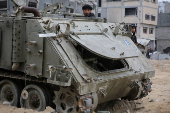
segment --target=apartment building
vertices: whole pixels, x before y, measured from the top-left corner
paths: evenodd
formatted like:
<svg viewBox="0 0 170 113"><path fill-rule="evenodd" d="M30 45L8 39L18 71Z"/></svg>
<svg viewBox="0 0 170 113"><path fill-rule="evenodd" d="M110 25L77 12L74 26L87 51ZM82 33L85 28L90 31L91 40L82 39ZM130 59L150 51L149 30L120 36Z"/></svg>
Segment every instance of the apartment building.
<svg viewBox="0 0 170 113"><path fill-rule="evenodd" d="M158 0L98 0L98 16L102 18L107 18L108 20L108 22L124 22L128 25L135 25L136 27L136 34L139 43L141 42L148 43L148 47L150 47L151 46L154 50L155 46L155 27L157 24L158 6Z"/></svg>

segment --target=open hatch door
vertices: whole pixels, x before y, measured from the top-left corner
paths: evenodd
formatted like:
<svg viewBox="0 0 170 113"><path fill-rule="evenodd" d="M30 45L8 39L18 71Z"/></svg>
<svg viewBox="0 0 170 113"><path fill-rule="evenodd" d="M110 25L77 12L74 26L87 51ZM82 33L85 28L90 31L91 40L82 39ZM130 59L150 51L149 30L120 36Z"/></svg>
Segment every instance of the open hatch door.
<svg viewBox="0 0 170 113"><path fill-rule="evenodd" d="M129 37L122 36L118 36L118 38L112 39L104 35L80 35L74 36L76 35L71 35L71 38L76 41L76 42L97 55L110 59L122 59L126 58L137 57L139 55L139 51L135 45L131 40Z"/></svg>

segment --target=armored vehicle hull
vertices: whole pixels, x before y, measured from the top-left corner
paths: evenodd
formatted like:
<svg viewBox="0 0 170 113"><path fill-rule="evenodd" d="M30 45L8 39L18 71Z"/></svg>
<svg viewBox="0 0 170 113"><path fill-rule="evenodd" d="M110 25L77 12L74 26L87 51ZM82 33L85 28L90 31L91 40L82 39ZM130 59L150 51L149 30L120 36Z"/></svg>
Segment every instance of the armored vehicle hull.
<svg viewBox="0 0 170 113"><path fill-rule="evenodd" d="M63 113L72 112L83 112L88 113L96 109L98 105L110 101L120 98L132 100L141 98L147 95L151 88L151 83L149 78L153 77L155 72L151 65L132 41L129 37L129 33L124 28L124 24L114 23L106 23L101 19L84 18L64 19L60 19L48 17L19 17L17 14L16 17L0 17L0 72L1 80L0 85L1 101L9 101L11 105L24 107L40 111L44 110L46 106L56 107L56 111Z"/></svg>

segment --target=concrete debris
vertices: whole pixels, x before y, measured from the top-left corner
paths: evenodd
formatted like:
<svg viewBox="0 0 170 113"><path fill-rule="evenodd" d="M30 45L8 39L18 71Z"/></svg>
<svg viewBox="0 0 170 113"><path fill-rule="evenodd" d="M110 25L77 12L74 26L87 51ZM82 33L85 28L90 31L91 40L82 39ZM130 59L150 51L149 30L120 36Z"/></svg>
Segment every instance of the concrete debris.
<svg viewBox="0 0 170 113"><path fill-rule="evenodd" d="M52 108L48 106L47 108L46 106L46 110L49 111L45 113L55 113L55 110Z"/></svg>
<svg viewBox="0 0 170 113"><path fill-rule="evenodd" d="M160 100L154 100L152 99L148 102L155 102Z"/></svg>

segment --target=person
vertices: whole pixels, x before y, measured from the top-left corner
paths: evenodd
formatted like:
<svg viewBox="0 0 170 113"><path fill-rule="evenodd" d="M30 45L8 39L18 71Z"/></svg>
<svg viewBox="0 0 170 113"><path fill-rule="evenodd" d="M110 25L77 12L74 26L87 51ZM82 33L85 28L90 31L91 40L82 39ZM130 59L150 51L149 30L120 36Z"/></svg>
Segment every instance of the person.
<svg viewBox="0 0 170 113"><path fill-rule="evenodd" d="M146 55L147 58L150 59L149 51L150 51L148 48Z"/></svg>
<svg viewBox="0 0 170 113"><path fill-rule="evenodd" d="M136 29L135 26L132 26L132 37L131 38L134 43L137 44L137 36L136 38L135 33Z"/></svg>
<svg viewBox="0 0 170 113"><path fill-rule="evenodd" d="M152 47L150 45L150 49L149 52L152 53L153 53Z"/></svg>
<svg viewBox="0 0 170 113"><path fill-rule="evenodd" d="M91 14L92 7L90 5L86 4L82 7L82 8L84 16L87 17L95 17L95 16L92 12Z"/></svg>

